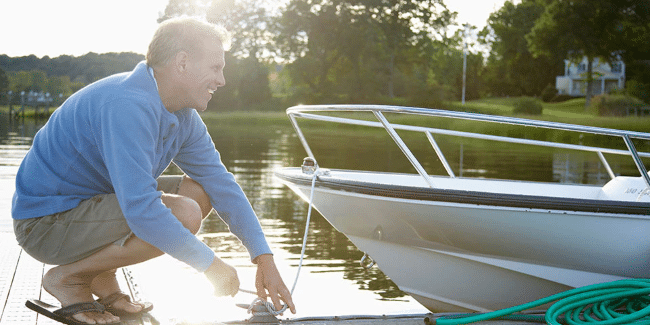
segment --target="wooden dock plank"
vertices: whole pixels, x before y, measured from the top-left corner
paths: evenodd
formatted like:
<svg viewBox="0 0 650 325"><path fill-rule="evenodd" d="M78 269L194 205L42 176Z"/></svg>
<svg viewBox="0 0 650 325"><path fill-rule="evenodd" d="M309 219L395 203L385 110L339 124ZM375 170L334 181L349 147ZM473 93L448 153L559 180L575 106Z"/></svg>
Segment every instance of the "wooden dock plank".
<svg viewBox="0 0 650 325"><path fill-rule="evenodd" d="M43 276L43 264L37 261L27 254L21 251L15 272L3 312L3 316L0 321L0 325L36 324L37 318L37 314L25 307L25 300L40 297L42 274Z"/></svg>
<svg viewBox="0 0 650 325"><path fill-rule="evenodd" d="M5 310L7 300L16 271L21 250L15 243L14 237L10 234L0 234L0 258L0 321L2 321Z"/></svg>

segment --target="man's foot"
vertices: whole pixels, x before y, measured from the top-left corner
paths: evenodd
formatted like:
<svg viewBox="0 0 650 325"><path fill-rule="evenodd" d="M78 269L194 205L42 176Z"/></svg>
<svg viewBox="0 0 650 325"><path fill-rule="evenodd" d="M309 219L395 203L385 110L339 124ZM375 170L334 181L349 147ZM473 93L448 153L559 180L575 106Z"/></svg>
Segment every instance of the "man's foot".
<svg viewBox="0 0 650 325"><path fill-rule="evenodd" d="M43 288L60 302L62 307L66 307L75 304L94 301L90 287L92 280L92 276L87 276L70 274L66 274L64 266L58 266L51 269L44 275L43 282ZM76 313L70 317L80 322L91 324L111 324L120 322L120 318L107 312L88 311Z"/></svg>
<svg viewBox="0 0 650 325"><path fill-rule="evenodd" d="M121 317L125 317L134 316L140 315L150 311L153 309L153 305L148 302L135 302L134 304L141 307L136 309L138 311L132 311L135 309L123 308L125 307L119 308L115 305L126 303L131 305L131 297L127 294L119 291L112 294L97 300L106 310L114 315Z"/></svg>
<svg viewBox="0 0 650 325"><path fill-rule="evenodd" d="M101 303L114 314L125 315L142 313L150 310L154 307L150 304L146 304L137 302L131 302L129 296L125 294L121 294L119 284L116 278L116 270L111 270L103 273L94 278L91 284L92 293L101 298L97 301Z"/></svg>

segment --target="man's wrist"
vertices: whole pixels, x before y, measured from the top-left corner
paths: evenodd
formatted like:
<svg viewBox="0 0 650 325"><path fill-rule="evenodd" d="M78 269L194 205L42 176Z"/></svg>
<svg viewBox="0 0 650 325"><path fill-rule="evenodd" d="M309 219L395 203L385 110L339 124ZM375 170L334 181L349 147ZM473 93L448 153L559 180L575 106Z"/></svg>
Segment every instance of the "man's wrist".
<svg viewBox="0 0 650 325"><path fill-rule="evenodd" d="M263 254L259 255L253 259L253 263L259 265L265 264L269 262L274 262L273 258L273 254Z"/></svg>

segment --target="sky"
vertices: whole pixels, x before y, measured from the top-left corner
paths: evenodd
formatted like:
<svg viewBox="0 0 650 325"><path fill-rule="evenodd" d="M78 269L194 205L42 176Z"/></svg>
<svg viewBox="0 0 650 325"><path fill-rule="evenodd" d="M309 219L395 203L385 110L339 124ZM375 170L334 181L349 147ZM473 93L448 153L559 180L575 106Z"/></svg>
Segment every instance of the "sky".
<svg viewBox="0 0 650 325"><path fill-rule="evenodd" d="M90 52L100 53L115 52L133 52L143 54L157 26L156 20L166 7L168 0L112 0L108 1L84 0L0 0L0 54L5 54L11 57L25 56L33 54L38 57L49 56L53 58L62 55L80 56ZM446 4L450 10L458 12L458 21L461 25L466 22L482 28L490 14L502 6L505 0L445 0Z"/></svg>

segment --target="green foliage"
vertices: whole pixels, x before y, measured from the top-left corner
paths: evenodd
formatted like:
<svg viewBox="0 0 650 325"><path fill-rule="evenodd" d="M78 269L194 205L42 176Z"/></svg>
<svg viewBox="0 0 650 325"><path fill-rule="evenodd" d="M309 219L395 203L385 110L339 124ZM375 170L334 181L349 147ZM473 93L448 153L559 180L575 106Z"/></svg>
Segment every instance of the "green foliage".
<svg viewBox="0 0 650 325"><path fill-rule="evenodd" d="M0 69L0 93L1 93L9 89L9 80L7 75L4 70Z"/></svg>
<svg viewBox="0 0 650 325"><path fill-rule="evenodd" d="M424 85L419 84L412 88L409 93L407 104L409 106L442 109L446 107L446 103L450 100L449 96L450 92L448 87L436 84Z"/></svg>
<svg viewBox="0 0 650 325"><path fill-rule="evenodd" d="M254 58L250 57L240 62L240 70L241 78L239 82L239 87L238 92L243 105L246 107L258 103L262 103L271 100L271 94L269 86L268 69L261 63Z"/></svg>
<svg viewBox="0 0 650 325"><path fill-rule="evenodd" d="M456 99L460 101L462 96L463 74L463 51L459 49L440 47L432 54L433 59L427 68L430 70L428 83L442 85L447 93L444 97L448 100ZM485 58L479 53L467 53L466 80L466 91L465 96L466 100L479 99L483 93L485 82L483 62Z"/></svg>
<svg viewBox="0 0 650 325"><path fill-rule="evenodd" d="M55 76L63 77L67 75L71 82L80 82L85 85L107 76L120 72L131 71L140 61L144 60L144 56L140 54L130 53L112 53L98 54L91 52L79 57L64 55L54 58L47 57L39 58L33 55L13 58L6 55L0 55L0 67L7 72L32 71L43 71L48 78ZM38 85L42 88L43 84Z"/></svg>
<svg viewBox="0 0 650 325"><path fill-rule="evenodd" d="M555 82L556 76L562 74L563 62L565 58L565 53L558 51L548 56L536 57L529 51L526 36L531 30L544 11L544 4L535 0L524 0L515 5L512 1L506 1L503 6L489 16L488 25L479 34L483 42L491 46L491 52L487 62L485 74L485 82L490 93L496 96L519 96L523 95L532 96L540 95L547 85Z"/></svg>
<svg viewBox="0 0 650 325"><path fill-rule="evenodd" d="M48 78L44 71L37 70L27 71L11 72L8 77L9 83L8 90L10 90L17 94L23 91L28 92L28 91L45 92L56 96L60 94L66 97L66 98L79 88L83 86L78 83L72 83L68 76L53 76Z"/></svg>
<svg viewBox="0 0 650 325"><path fill-rule="evenodd" d="M626 84L626 93L631 96L638 98L644 101L645 103L650 105L650 84L644 83L640 81L636 80L629 80Z"/></svg>
<svg viewBox="0 0 650 325"><path fill-rule="evenodd" d="M266 109L279 105L276 103L271 103L272 98L269 83L269 71L268 67L254 58L239 59L230 52L225 52L226 68L224 71L224 76L226 80L226 85L220 88L214 93L213 98L209 103L210 109L222 111L227 110L243 110Z"/></svg>
<svg viewBox="0 0 650 325"><path fill-rule="evenodd" d="M541 98L543 102L550 102L557 96L558 92L556 88L551 84L548 84L544 89L541 94Z"/></svg>
<svg viewBox="0 0 650 325"><path fill-rule="evenodd" d="M293 0L288 2L277 22L279 36L277 42L285 58L292 61L287 66L293 83L297 100L306 103L339 102L374 102L383 97L405 96L413 84L422 89L427 87L427 76L432 64L431 60L432 36L448 26L453 16L440 0L357 1L345 0L330 2L318 0Z"/></svg>
<svg viewBox="0 0 650 325"><path fill-rule="evenodd" d="M643 60L631 61L633 62L626 63L626 77L627 79L625 89L626 93L642 100L648 104L650 104L650 61Z"/></svg>
<svg viewBox="0 0 650 325"><path fill-rule="evenodd" d="M530 97L521 97L516 100L513 104L513 113L516 114L538 115L542 114L543 107L541 103L538 99Z"/></svg>
<svg viewBox="0 0 650 325"><path fill-rule="evenodd" d="M590 111L600 116L621 116L636 115L645 109L648 110L650 107L639 99L628 95L600 95L594 97L590 105Z"/></svg>
<svg viewBox="0 0 650 325"><path fill-rule="evenodd" d="M132 70L138 62L143 60L144 56L133 53L115 53L97 54L92 52L79 57L64 55L54 58L44 57L40 59L33 55L13 58L6 55L0 55L0 70L7 70L8 85L7 89L16 94L32 91L49 93L58 100L59 94L63 95L63 100L89 83L113 74ZM19 103L21 96L12 96L12 102ZM2 88L0 84L0 93Z"/></svg>

